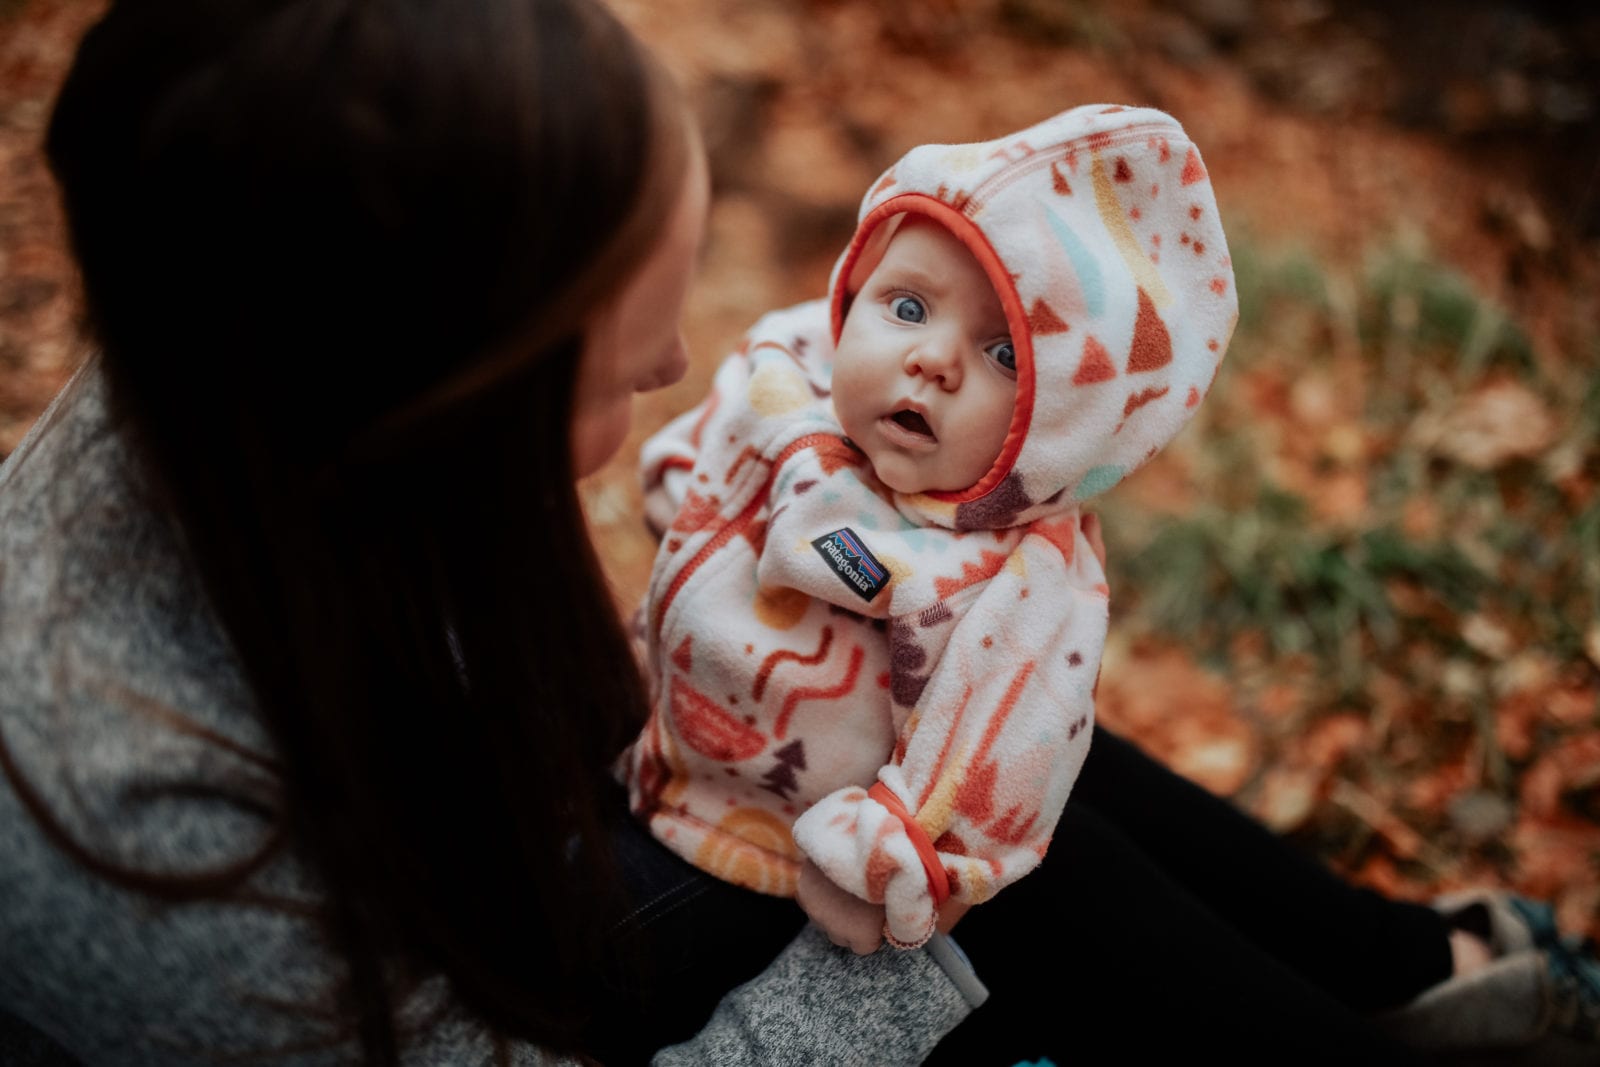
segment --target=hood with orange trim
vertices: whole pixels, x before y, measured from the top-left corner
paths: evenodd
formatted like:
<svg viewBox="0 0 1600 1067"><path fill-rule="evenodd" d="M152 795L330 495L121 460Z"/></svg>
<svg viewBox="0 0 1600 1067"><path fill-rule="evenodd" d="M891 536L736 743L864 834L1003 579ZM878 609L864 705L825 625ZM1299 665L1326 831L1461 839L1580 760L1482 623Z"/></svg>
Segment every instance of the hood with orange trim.
<svg viewBox="0 0 1600 1067"><path fill-rule="evenodd" d="M1235 284L1211 183L1198 151L1176 120L1157 110L1088 104L985 144L918 146L887 170L862 201L857 231L834 271L830 288L832 337L837 341L852 294L849 286L880 257L895 218L910 212L930 217L963 241L984 268L1006 311L1018 364L1017 401L1003 451L984 479L965 491L896 495L897 508L917 518L955 529L1003 528L1068 509L1113 486L1151 457L1185 425L1214 378L1238 316Z"/></svg>

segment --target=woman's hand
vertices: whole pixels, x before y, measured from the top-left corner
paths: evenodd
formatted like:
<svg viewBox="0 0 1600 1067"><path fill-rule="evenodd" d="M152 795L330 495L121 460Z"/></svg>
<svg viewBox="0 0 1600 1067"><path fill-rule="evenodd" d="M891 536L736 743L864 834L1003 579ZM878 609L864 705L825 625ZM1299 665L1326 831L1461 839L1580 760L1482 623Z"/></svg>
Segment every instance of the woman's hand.
<svg viewBox="0 0 1600 1067"><path fill-rule="evenodd" d="M865 901L835 884L809 859L803 864L796 893L796 900L812 921L823 930L834 944L847 948L859 955L871 954L882 945L885 920L885 907Z"/></svg>
<svg viewBox="0 0 1600 1067"><path fill-rule="evenodd" d="M949 934L965 913L970 909L971 905L950 898L941 908L936 924L936 928L940 933Z"/></svg>

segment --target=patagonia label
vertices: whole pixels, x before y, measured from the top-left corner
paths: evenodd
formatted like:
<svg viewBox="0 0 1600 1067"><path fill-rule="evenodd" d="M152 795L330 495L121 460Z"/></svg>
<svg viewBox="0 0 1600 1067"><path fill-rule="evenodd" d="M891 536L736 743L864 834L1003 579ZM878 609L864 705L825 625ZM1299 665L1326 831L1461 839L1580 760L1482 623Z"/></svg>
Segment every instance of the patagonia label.
<svg viewBox="0 0 1600 1067"><path fill-rule="evenodd" d="M885 567L869 552L856 533L848 528L842 528L812 541L812 545L841 580L865 601L870 602L888 584L889 576Z"/></svg>

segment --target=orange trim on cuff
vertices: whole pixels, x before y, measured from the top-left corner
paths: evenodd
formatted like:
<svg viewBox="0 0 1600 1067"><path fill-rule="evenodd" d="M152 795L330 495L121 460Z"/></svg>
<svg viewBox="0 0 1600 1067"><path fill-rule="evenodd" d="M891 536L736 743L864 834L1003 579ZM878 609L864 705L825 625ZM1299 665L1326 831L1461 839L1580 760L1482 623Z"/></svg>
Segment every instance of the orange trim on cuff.
<svg viewBox="0 0 1600 1067"><path fill-rule="evenodd" d="M950 896L950 890L948 876L928 835L897 796L882 781L874 783L867 791L868 796L877 801L900 820L924 867L936 908L941 907Z"/></svg>

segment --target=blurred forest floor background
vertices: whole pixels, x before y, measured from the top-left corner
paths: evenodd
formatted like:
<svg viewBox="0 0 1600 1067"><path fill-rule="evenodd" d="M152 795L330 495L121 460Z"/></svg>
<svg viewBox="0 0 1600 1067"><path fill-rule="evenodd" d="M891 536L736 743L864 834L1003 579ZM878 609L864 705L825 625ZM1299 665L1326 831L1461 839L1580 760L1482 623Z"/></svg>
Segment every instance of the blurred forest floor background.
<svg viewBox="0 0 1600 1067"><path fill-rule="evenodd" d="M694 365L685 383L639 400L629 450L582 489L622 605L643 593L654 548L641 523L632 459L640 439L701 396L719 359L760 312L821 294L866 187L911 144L985 140L1083 102L1153 105L1176 114L1202 148L1228 228L1243 315L1232 349L1194 427L1102 504L1111 552L1114 624L1099 691L1102 720L1364 882L1413 899L1465 884L1501 884L1556 901L1563 923L1600 934L1600 18L1591 4L1273 0L618 0L618 7L682 79L706 133L717 197L687 325ZM0 457L9 452L86 351L55 194L38 149L54 90L100 4L69 0L0 0Z"/></svg>

